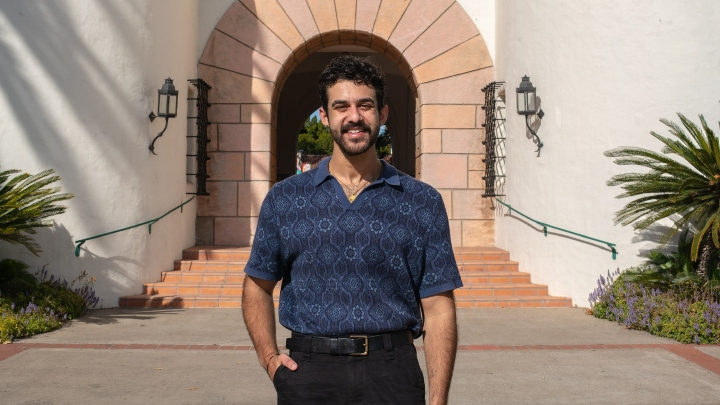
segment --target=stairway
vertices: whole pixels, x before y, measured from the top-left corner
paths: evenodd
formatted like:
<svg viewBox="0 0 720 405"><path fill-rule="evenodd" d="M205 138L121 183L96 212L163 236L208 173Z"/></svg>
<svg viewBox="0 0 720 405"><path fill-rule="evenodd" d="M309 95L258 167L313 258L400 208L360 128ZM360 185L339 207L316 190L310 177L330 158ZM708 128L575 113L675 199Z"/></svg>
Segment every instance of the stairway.
<svg viewBox="0 0 720 405"><path fill-rule="evenodd" d="M144 284L143 294L121 297L118 306L125 308L237 308L241 307L242 286L244 275L243 269L250 255L250 247L209 247L197 246L183 250L182 260L175 261L174 270L163 272L160 282ZM465 287L454 291L457 308L487 308L572 307L570 298L548 296L548 286L531 283L529 273L519 272L518 263L509 260L509 252L493 247L455 248L455 255ZM274 292L276 307L279 294L279 283Z"/></svg>

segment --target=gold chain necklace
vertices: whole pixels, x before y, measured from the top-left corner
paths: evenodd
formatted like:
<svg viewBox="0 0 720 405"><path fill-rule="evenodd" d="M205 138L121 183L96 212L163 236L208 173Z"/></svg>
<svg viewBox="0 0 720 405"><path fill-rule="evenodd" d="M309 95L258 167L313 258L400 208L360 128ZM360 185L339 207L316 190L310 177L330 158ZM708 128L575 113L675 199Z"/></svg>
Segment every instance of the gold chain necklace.
<svg viewBox="0 0 720 405"><path fill-rule="evenodd" d="M354 188L340 180L332 171L328 163L328 169L331 175L340 183L347 198L350 203L353 203L359 193L372 182L365 179ZM372 181L374 181L378 177L373 172Z"/></svg>

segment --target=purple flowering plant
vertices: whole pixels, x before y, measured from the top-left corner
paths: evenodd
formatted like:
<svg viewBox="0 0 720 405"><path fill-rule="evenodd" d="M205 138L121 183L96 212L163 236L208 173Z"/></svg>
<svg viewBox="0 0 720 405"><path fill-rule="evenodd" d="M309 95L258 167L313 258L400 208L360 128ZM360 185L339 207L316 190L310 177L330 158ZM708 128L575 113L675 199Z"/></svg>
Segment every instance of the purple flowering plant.
<svg viewBox="0 0 720 405"><path fill-rule="evenodd" d="M65 322L84 314L88 309L96 306L99 300L93 288L95 278L88 275L84 272L69 282L49 274L45 265L35 275L29 274L27 264L15 260L5 259L0 261L0 343L10 342L14 339L50 331L59 327Z"/></svg>
<svg viewBox="0 0 720 405"><path fill-rule="evenodd" d="M691 282L670 284L663 288L643 284L631 275L639 269L630 269L623 273L619 269L614 272L608 272L606 277L601 275L595 288L589 297L592 314L596 317L618 322L628 328L647 331L655 335L674 339L682 343L703 344L720 344L720 305L716 289L703 287Z"/></svg>

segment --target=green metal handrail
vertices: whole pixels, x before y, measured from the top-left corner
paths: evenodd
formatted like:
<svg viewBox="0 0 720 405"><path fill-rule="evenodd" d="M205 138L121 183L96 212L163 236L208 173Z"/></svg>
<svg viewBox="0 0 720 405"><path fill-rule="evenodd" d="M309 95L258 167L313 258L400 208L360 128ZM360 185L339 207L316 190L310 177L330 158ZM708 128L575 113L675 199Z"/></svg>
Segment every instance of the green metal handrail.
<svg viewBox="0 0 720 405"><path fill-rule="evenodd" d="M571 234L577 236L585 238L593 241L605 244L611 249L613 261L614 259L615 261L618 253L615 247L616 244L598 239L591 237L578 233L554 226L534 219L528 216L502 201L495 199L496 201L505 206L510 210L510 215L514 211L527 219L536 223L542 226L544 234L547 238L548 231L546 229L551 228Z"/></svg>
<svg viewBox="0 0 720 405"><path fill-rule="evenodd" d="M196 197L194 196L186 201L157 218L153 219L134 225L113 231L82 239L75 241L76 245L75 250L75 256L79 257L80 252L80 248L86 241L98 238L120 232L138 227L143 225L148 224L148 233L151 235L152 225L179 208L182 214L182 207L191 201Z"/></svg>

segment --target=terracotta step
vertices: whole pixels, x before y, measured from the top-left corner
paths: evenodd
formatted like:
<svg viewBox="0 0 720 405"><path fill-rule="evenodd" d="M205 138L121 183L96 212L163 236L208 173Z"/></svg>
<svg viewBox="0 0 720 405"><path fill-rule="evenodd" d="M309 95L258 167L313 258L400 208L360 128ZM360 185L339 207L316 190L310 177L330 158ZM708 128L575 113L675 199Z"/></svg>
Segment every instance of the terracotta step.
<svg viewBox="0 0 720 405"><path fill-rule="evenodd" d="M245 260L176 260L174 263L174 270L197 271L220 271L243 272L247 261ZM491 272L504 271L513 271L517 272L519 269L518 262L506 260L489 260L485 261L479 260L470 260L457 263L458 267L461 272L470 272L487 271Z"/></svg>
<svg viewBox="0 0 720 405"><path fill-rule="evenodd" d="M489 272L508 271L516 272L519 271L519 266L518 262L507 260L489 260L485 261L477 260L472 260L470 261L458 262L458 267L461 273L464 272L474 272L485 271Z"/></svg>
<svg viewBox="0 0 720 405"><path fill-rule="evenodd" d="M246 260L249 258L251 247L230 247L208 246L195 246L184 250L182 260ZM509 252L505 250L493 247L475 247L471 248L457 247L453 249L458 263L468 260L509 260Z"/></svg>
<svg viewBox="0 0 720 405"><path fill-rule="evenodd" d="M161 282L176 283L242 283L246 274L242 272L220 271L169 271L161 273ZM502 271L496 272L487 272L483 271L473 272L462 272L461 276L464 284L479 283L492 283L497 284L520 283L530 283L530 274L523 272Z"/></svg>
<svg viewBox="0 0 720 405"><path fill-rule="evenodd" d="M160 282L156 283L148 283L143 286L143 295L169 295L192 296L213 296L217 297L230 296L236 296L241 297L243 288L242 283L177 283ZM280 283L274 290L273 296L279 299L280 289Z"/></svg>
<svg viewBox="0 0 720 405"><path fill-rule="evenodd" d="M182 260L217 260L240 261L246 261L249 259L251 248L249 247L231 247L209 246L196 246L183 250Z"/></svg>
<svg viewBox="0 0 720 405"><path fill-rule="evenodd" d="M462 288L455 290L455 297L486 297L490 296L497 297L539 296L548 295L548 290L547 286L527 283L525 284L487 284L479 283L477 284L466 284Z"/></svg>
<svg viewBox="0 0 720 405"><path fill-rule="evenodd" d="M468 260L509 260L509 252L505 250L494 247L456 247L452 249L458 263Z"/></svg>
<svg viewBox="0 0 720 405"><path fill-rule="evenodd" d="M572 307L572 303L571 298L547 296L525 296L521 297L462 297L456 298L456 306L459 308L543 308Z"/></svg>
<svg viewBox="0 0 720 405"><path fill-rule="evenodd" d="M247 261L209 260L176 260L174 263L174 270L193 271L212 271L219 272L223 271L228 272L243 272Z"/></svg>
<svg viewBox="0 0 720 405"><path fill-rule="evenodd" d="M120 298L120 307L125 308L241 308L241 296L225 296L217 297L207 296L153 295L135 295ZM544 308L573 307L570 298L547 296L524 296L522 297L456 297L456 307L461 308ZM274 301L275 308L279 307L277 297Z"/></svg>
<svg viewBox="0 0 720 405"><path fill-rule="evenodd" d="M525 272L500 271L496 272L475 272L465 271L460 273L464 285L480 283L505 284L516 283L523 284L527 284L531 283L530 274Z"/></svg>
<svg viewBox="0 0 720 405"><path fill-rule="evenodd" d="M160 282L144 284L143 294L120 298L120 307L148 307L201 308L240 307L245 266L250 254L250 248L198 246L183 250L182 259L175 261L173 271L163 271ZM519 263L509 260L509 252L493 247L455 248L455 255L465 287L455 291L457 307L547 307L572 306L570 299L548 296L548 286L532 284L530 274L519 270ZM276 307L279 294L279 283L273 294Z"/></svg>
<svg viewBox="0 0 720 405"><path fill-rule="evenodd" d="M135 295L120 298L120 306L124 308L241 308L241 296L195 296L173 295ZM275 307L279 306L276 298L274 301Z"/></svg>
<svg viewBox="0 0 720 405"><path fill-rule="evenodd" d="M150 295L215 296L242 295L242 283L185 283L159 282L157 283L148 283L143 286L142 294ZM491 296L502 297L548 295L547 290L547 286L528 283L502 284L497 283L469 283L454 292L456 297L480 297ZM279 297L280 288L278 284L274 291L274 296Z"/></svg>
<svg viewBox="0 0 720 405"><path fill-rule="evenodd" d="M243 283L245 276L245 272L215 271L168 271L161 274L161 282L182 283L220 283L224 282L233 283Z"/></svg>

